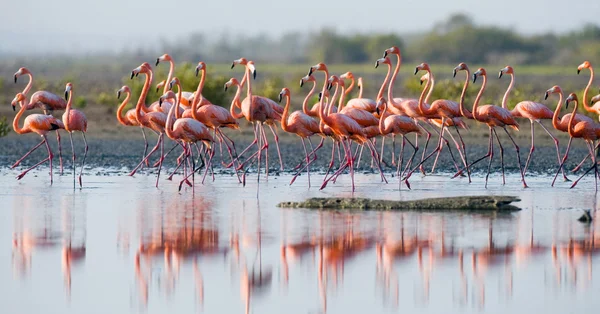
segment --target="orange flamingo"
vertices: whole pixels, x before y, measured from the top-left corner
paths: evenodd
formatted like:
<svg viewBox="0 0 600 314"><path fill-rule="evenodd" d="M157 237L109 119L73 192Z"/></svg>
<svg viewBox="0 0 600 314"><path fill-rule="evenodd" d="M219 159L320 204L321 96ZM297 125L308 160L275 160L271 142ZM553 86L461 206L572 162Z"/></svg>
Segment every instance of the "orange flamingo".
<svg viewBox="0 0 600 314"><path fill-rule="evenodd" d="M575 187L584 176L592 170L595 170L594 180L595 178L595 189L597 192L598 170L595 151L595 143L600 137L600 124L594 122L590 122L585 120L575 123L576 113L579 102L575 93L571 93L565 101L565 106L567 109L570 102L575 102L571 117L569 118L568 131L569 135L573 138L581 138L585 140L592 160L593 166L588 170L571 185L571 188ZM563 158L560 166L561 168L567 158Z"/></svg>
<svg viewBox="0 0 600 314"><path fill-rule="evenodd" d="M553 116L552 121L554 128L560 131L568 133L568 126L571 115L571 113L565 114L559 121L559 117L561 107L563 102L564 95L562 89L557 85L556 85L546 91L544 100L548 98L550 94L554 94L554 93L559 95L559 100L554 112ZM593 123L592 119L584 115L576 113L575 117L574 124L576 124L582 121L586 121L589 123ZM571 143L573 138L570 137L567 147L565 151L565 155L567 155L570 150ZM562 169L559 165L559 169L558 169L551 185L553 187L558 175ZM566 157L562 158L566 161Z"/></svg>
<svg viewBox="0 0 600 314"><path fill-rule="evenodd" d="M43 137L42 143L45 143L48 151L48 157L31 167L27 169L17 176L18 181L22 178L30 171L46 161L49 161L50 169L50 183L53 184L52 163L53 155L47 140L46 134L53 130L64 129L64 124L59 120L49 115L41 114L33 114L29 115L25 118L23 128L19 127L18 123L25 110L27 110L25 105L26 97L23 93L18 93L11 104L14 111L17 102L21 105L20 109L13 121L13 128L15 132L19 134L36 133Z"/></svg>
<svg viewBox="0 0 600 314"><path fill-rule="evenodd" d="M577 74L581 74L579 73L584 69L589 69L590 71L590 78L585 88L583 98L583 108L588 112L592 112L598 114L600 114L600 103L593 104L592 106L589 106L587 99L588 99L588 93L594 79L594 71L592 66L590 62L589 61L585 61L577 67Z"/></svg>
<svg viewBox="0 0 600 314"><path fill-rule="evenodd" d="M422 131L415 122L410 117L399 115L386 115L388 107L386 99L382 97L379 98L376 110L381 111L378 128L381 135L384 136L391 134L395 135L398 134L402 135L403 139L397 168L397 176L399 176L403 161L403 157L405 142L407 142L413 147L414 151L407 165L407 170L412 162L418 150L418 148L407 139L405 135L412 132L419 133ZM379 108L383 107L383 109Z"/></svg>
<svg viewBox="0 0 600 314"><path fill-rule="evenodd" d="M311 162L306 148L305 139L307 139L312 150L314 150L310 137L320 132L319 123L309 116L300 111L295 111L289 115L290 99L290 92L288 88L283 88L279 95L279 101L281 102L282 98L285 96L286 102L281 119L281 127L285 132L297 134L301 139L305 153L306 161L307 165ZM308 185L310 189L310 173L309 166L307 166Z"/></svg>
<svg viewBox="0 0 600 314"><path fill-rule="evenodd" d="M316 79L311 75L307 75L302 78L300 83L300 87L303 87L304 84L308 82L313 82L313 87L305 99L302 108L304 113L312 117L318 118L319 117L320 107L319 107L321 103L318 100L309 110L308 107L308 102L313 94L316 87ZM338 112L338 108L335 106L333 106L332 111L334 112Z"/></svg>
<svg viewBox="0 0 600 314"><path fill-rule="evenodd" d="M169 70L166 81L161 81L157 86L157 90L159 89L159 85L163 90L163 94L167 93L169 86L165 83L171 82L174 74L174 70L175 64L172 58L169 54L164 54L157 58L155 65L158 66L160 62L169 62L170 68L169 66ZM190 92L185 92L185 90L182 94L182 98L180 101L180 106L187 108L191 108L191 102L188 100L194 95ZM158 105L157 101L151 105L151 109L160 110L166 113L169 109L168 107L164 108Z"/></svg>
<svg viewBox="0 0 600 314"><path fill-rule="evenodd" d="M212 157L214 156L214 151L211 150L211 145L214 141L213 137L210 134L209 128L202 123L192 118L181 118L179 115L179 111L174 109L179 107L182 91L178 80L173 79L169 85L178 84L178 94L176 97L173 91L169 91L159 98L159 104L163 102L165 99L172 98L176 99L176 104L170 108L167 118L165 128L165 132L168 137L176 141L181 141L187 145L187 150L184 145L185 156L182 163L185 163L185 158L190 158L192 161L191 173L182 180L179 185L179 190L181 190L183 183L187 180L189 176L192 176L192 187L193 185L193 175L195 172L192 149L190 144L200 142L204 143L210 155L203 179L203 184L209 168L211 168ZM173 114L175 114L175 119L173 119Z"/></svg>
<svg viewBox="0 0 600 314"><path fill-rule="evenodd" d="M364 110L372 113L376 111L377 102L372 99L362 97L362 89L359 87L360 93L359 97L348 100L344 107L347 108L355 108ZM347 72L339 76L342 81L349 78L352 82L345 91L344 96L348 96L352 90L355 84L354 76L352 72ZM378 96L382 95L386 85L388 77L386 75L386 79L382 85L382 87ZM357 86L362 86L362 80L361 78L359 85Z"/></svg>
<svg viewBox="0 0 600 314"><path fill-rule="evenodd" d="M523 170L524 174L526 174L532 155L535 149L534 140L534 122L538 123L553 140L556 148L558 164L561 160L559 149L559 140L542 124L540 120L545 119L549 120L553 118L553 112L548 107L543 104L530 101L520 101L511 112L512 117L520 117L529 119L531 128L531 148ZM514 85L515 79L514 69L510 66L506 66L499 71L499 78L501 78L503 74L509 74L511 77L511 81L508 88L505 93L502 102L502 107L508 110L507 102L508 96ZM570 181L566 176L563 171L563 177L566 181Z"/></svg>
<svg viewBox="0 0 600 314"><path fill-rule="evenodd" d="M154 130L158 135L157 144L144 159L129 175L132 176L150 156L160 148L159 168L156 183L156 188L158 185L162 163L164 159L164 130L167 116L163 112L157 111L145 113L141 110L144 106L145 100L152 81L152 70L150 65L146 62L141 65L132 71L131 78L140 74L146 74L144 85L136 106L136 119L142 126Z"/></svg>
<svg viewBox="0 0 600 314"><path fill-rule="evenodd" d="M64 110L66 107L66 101L57 95L54 94L47 91L36 91L29 100L24 102L25 110L31 110L37 108L43 109L44 114L51 115L54 110ZM33 82L33 75L26 67L21 67L14 75L14 82L17 83L18 77L26 74L29 78L28 83L21 93L26 96L32 88ZM60 173L62 176L63 170L62 150L60 134L58 130L56 130L57 141L58 145L59 159ZM17 166L29 155L43 144L41 141L39 144L35 146L21 158L14 163L12 167L13 168Z"/></svg>
<svg viewBox="0 0 600 314"><path fill-rule="evenodd" d="M82 162L81 169L78 179L80 187L82 187L82 174L88 150L88 146L85 134L87 131L87 119L83 112L72 108L72 82L67 82L65 90L65 98L67 101L67 106L62 118L65 129L69 134L73 156L72 163L73 161L73 185L75 189L75 166L76 156L73 143L72 135L73 131L77 131L81 132L85 146L84 155Z"/></svg>
<svg viewBox="0 0 600 314"><path fill-rule="evenodd" d="M131 96L131 91L128 86L124 85L117 92L117 99L120 99L121 94L125 93L126 97L118 108L116 113L119 123L125 126L140 126L143 135L144 143L144 152L142 158L143 160L147 153L148 143L147 138L143 127L139 124L136 118L135 109L131 109L127 111L124 117L123 117L122 113L125 107L127 106ZM147 159L145 165L147 166L149 165Z"/></svg>
<svg viewBox="0 0 600 314"><path fill-rule="evenodd" d="M517 159L522 179L523 187L527 188L528 187L525 180L520 157L520 151L518 146L506 128L507 125L517 130L519 125L507 109L493 105L486 105L479 107L479 102L487 84L487 74L484 68L479 68L473 75L473 82L476 82L477 77L483 77L483 82L475 100L472 111L472 115L475 120L487 124L489 128L489 146L488 153L482 157L469 164L470 167L482 160L489 157L489 161L485 186L487 189L487 183L491 167L493 156L493 134L498 138L494 127L502 127L512 142L517 152ZM466 114L466 109L462 108L461 112ZM458 176L464 169L454 175L454 177ZM500 144L501 153L503 149ZM503 173L503 184L504 182L504 171Z"/></svg>

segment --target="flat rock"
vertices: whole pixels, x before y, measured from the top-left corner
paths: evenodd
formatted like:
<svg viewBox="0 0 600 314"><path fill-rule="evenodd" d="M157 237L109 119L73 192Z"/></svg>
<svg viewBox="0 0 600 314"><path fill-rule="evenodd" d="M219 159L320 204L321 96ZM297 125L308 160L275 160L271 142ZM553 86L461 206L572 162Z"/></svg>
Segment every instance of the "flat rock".
<svg viewBox="0 0 600 314"><path fill-rule="evenodd" d="M520 201L519 198L511 196L460 196L458 197L451 197L431 198L418 200L404 201L378 200L363 198L310 198L302 202L283 202L278 204L277 207L288 208L300 208L317 209L336 210L340 209L349 210L404 211L504 211L509 212L522 210L510 203Z"/></svg>

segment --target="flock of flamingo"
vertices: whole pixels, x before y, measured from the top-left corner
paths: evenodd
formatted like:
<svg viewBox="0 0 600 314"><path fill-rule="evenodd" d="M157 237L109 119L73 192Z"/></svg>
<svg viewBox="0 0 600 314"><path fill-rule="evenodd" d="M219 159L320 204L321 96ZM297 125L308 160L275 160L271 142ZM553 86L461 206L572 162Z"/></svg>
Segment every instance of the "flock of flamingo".
<svg viewBox="0 0 600 314"><path fill-rule="evenodd" d="M410 188L409 178L416 170L425 173L423 164L435 155L432 172L445 145L448 149L457 171L454 177L466 175L471 183L471 167L485 158L489 160L485 181L486 189L494 152L494 137L500 149L503 185L505 181L503 154L504 150L496 130L502 128L516 149L522 185L527 188L525 177L534 149L534 122L540 125L553 140L556 148L558 166L552 187L559 173L567 180L563 167L569 152L573 138L582 138L586 143L590 154L576 168L580 168L587 158L591 158L593 165L573 183L572 188L587 174L594 170L597 191L598 169L596 159L596 141L600 139L600 124L577 112L580 101L574 92L565 98L562 89L555 85L546 91L545 98L557 93L559 100L554 112L543 104L530 101L521 101L512 110L508 110L507 101L515 82L515 74L511 65L500 69L499 76L510 75L511 79L500 106L479 104L487 83L487 71L482 67L471 73L465 62L455 66L453 75L464 70L466 76L459 102L445 99L428 102L436 82L428 63L420 63L414 73L427 72L420 78L425 85L418 99L394 97L393 88L402 63L400 49L394 46L385 50L382 57L376 61L376 67L387 65L387 74L374 100L362 97L362 78L358 78L359 97L344 101L356 83L352 72L331 76L324 62L311 66L307 75L301 78L300 87L311 82L313 86L305 98L301 110L290 113L291 94L289 88L283 88L279 95L279 102L285 99L285 107L266 97L252 94L252 82L257 77L255 62L242 58L233 61L232 70L237 64L246 68L241 81L231 78L223 88L237 88L229 109L213 104L202 95L206 74L206 63L198 62L195 76L202 75L195 93L182 91L179 79L173 76L175 63L169 55L165 54L157 58L155 66L162 62L171 63L167 79L156 86L163 89L163 95L151 105L146 106L146 98L153 81L153 68L147 61L131 71L131 80L141 74L146 78L135 108L123 113L131 97L131 90L127 85L118 90L118 98L127 95L117 110L118 121L123 125L141 127L145 143L143 158L129 175L133 175L143 166L149 167L149 157L160 150L160 156L154 166L158 168L156 183L157 188L164 159L175 147L181 147L182 153L177 159L177 168L168 176L170 181L179 168L183 168L183 178L179 184L179 191L185 183L193 188L194 174L204 166L203 184L209 171L214 179L212 163L218 142L222 155L224 145L230 157L229 163L222 162L223 166L234 169L239 182L245 184L248 167L256 161L259 177L264 152L265 174L269 171L268 142L264 126L269 128L274 137L281 171L283 166L275 122L279 122L281 129L300 137L304 150L304 158L294 169L296 173L290 184L306 169L310 188L310 166L317 158L317 152L323 145L325 139L330 138L333 143L329 166L321 185L321 190L348 170L354 191L354 170L365 146L369 149L373 165L380 174L382 181L387 182L381 163L383 159L385 137L402 136L401 149L396 163L395 141L391 152L400 186L403 182ZM75 153L72 136L73 131L81 131L86 146L78 178L79 187L88 149L86 140L87 120L82 112L72 108L73 83L66 83L64 99L47 91L37 91L28 100L27 95L33 85L33 76L27 68L20 68L14 75L15 84L19 76L28 75L29 81L24 90L16 95L12 102L13 110L19 103L20 109L13 120L13 129L20 134L35 132L42 136L42 140L13 165L13 169L35 150L45 143L48 153L48 157L19 174L17 180L41 164L49 162L51 184L53 154L47 140L48 131L56 131L58 143L61 175L63 170L59 128L69 133L73 154L73 183L75 188ZM468 128L462 119L473 119L489 127L488 154L469 162L466 147L459 130ZM506 128L520 129L516 118L529 118L531 129L531 148L525 163L521 162L519 147ZM243 118L252 123L255 137L252 143L238 154L233 140L223 132L224 128L239 129L238 120ZM590 62L586 61L577 67L577 72L589 68L591 75L583 96L583 106L586 111L600 114L600 94L588 101L588 95L594 76ZM551 120L554 128L570 135L570 140L561 158L558 141L541 120ZM474 84L480 76L483 81L470 112L463 101L471 78ZM317 92L316 72L323 72L324 78L318 102L309 108L309 101ZM145 129L150 129L158 135L158 141L149 153ZM26 116L23 127L18 126L24 111L41 108L45 113ZM438 140L432 152L426 153L431 134L430 129L438 133ZM419 135L426 139L420 162L412 164L419 149ZM460 167L452 153L446 134L450 136L460 155ZM178 143L165 154L164 135ZM412 154L405 166L403 159L406 142L412 147ZM566 108L573 102L572 112L559 118L563 100ZM61 121L52 115L53 110L65 110ZM314 134L322 138L315 148L310 140ZM375 148L375 138L382 136L381 152ZM339 167L332 172L337 148ZM396 67L392 70L391 55L396 55ZM246 87L246 99L240 100L243 87ZM456 130L460 144L454 138L450 129ZM415 133L415 143L407 138L409 133ZM257 151L242 159L254 147ZM194 150L198 155L198 161L194 162ZM346 89L346 79L352 80Z"/></svg>

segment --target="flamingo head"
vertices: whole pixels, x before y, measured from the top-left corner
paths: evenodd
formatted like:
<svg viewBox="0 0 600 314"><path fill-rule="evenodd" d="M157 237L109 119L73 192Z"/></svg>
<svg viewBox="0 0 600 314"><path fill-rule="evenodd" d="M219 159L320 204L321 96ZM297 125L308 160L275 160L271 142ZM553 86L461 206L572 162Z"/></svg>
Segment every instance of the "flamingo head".
<svg viewBox="0 0 600 314"><path fill-rule="evenodd" d="M397 46L393 46L389 48L385 50L384 49L383 57L385 57L389 54L394 54L398 55L400 54L400 50Z"/></svg>
<svg viewBox="0 0 600 314"><path fill-rule="evenodd" d="M576 94L574 93L572 93L566 98L565 103L565 107L568 108L569 103L573 101L574 102L578 103L578 98Z"/></svg>
<svg viewBox="0 0 600 314"><path fill-rule="evenodd" d="M14 98L11 102L11 104L14 112L15 110L16 112L16 104L19 103L22 107L22 103L21 102L25 101L26 98L24 94L22 93L17 93Z"/></svg>
<svg viewBox="0 0 600 314"><path fill-rule="evenodd" d="M300 87L303 87L304 83L309 82L316 82L315 78L311 75L307 75L303 77L302 77L300 81Z"/></svg>
<svg viewBox="0 0 600 314"><path fill-rule="evenodd" d="M172 90L173 86L177 85L179 89L180 87L180 80L176 77L174 77L169 84L169 90Z"/></svg>
<svg viewBox="0 0 600 314"><path fill-rule="evenodd" d="M234 85L239 86L240 83L239 82L236 78L232 78L224 84L224 89L226 92L228 88Z"/></svg>
<svg viewBox="0 0 600 314"><path fill-rule="evenodd" d="M160 81L158 84L157 82L156 88L156 92L157 92L165 86L166 82L167 81L164 80Z"/></svg>
<svg viewBox="0 0 600 314"><path fill-rule="evenodd" d="M514 70L511 66L507 66L503 68L502 68L499 73L499 79L501 78L503 74L514 74Z"/></svg>
<svg viewBox="0 0 600 314"><path fill-rule="evenodd" d="M339 76L339 78L343 80L348 79L353 80L354 78L354 76L352 72L349 71Z"/></svg>
<svg viewBox="0 0 600 314"><path fill-rule="evenodd" d="M173 61L170 55L168 54L163 54L163 55L157 58L156 61L155 65L158 66L159 63L165 61L173 62L171 61Z"/></svg>
<svg viewBox="0 0 600 314"><path fill-rule="evenodd" d="M121 93L125 93L130 94L131 92L130 88L126 85L122 86L117 92L117 98L120 99L120 97Z"/></svg>
<svg viewBox="0 0 600 314"><path fill-rule="evenodd" d="M73 87L71 82L69 82L66 84L65 91L65 100L69 101L69 96L72 90L72 86Z"/></svg>
<svg viewBox="0 0 600 314"><path fill-rule="evenodd" d="M469 70L467 64L463 62L460 62L453 70L453 77L455 77L458 71L464 70L468 71Z"/></svg>
<svg viewBox="0 0 600 314"><path fill-rule="evenodd" d="M201 61L200 61L197 66L195 70L195 75L198 76L200 71L202 71L206 69L206 65L205 62Z"/></svg>
<svg viewBox="0 0 600 314"><path fill-rule="evenodd" d="M426 63L422 63L417 66L416 65L415 72L415 76L419 71L423 70L426 71L430 71L430 68L428 64Z"/></svg>
<svg viewBox="0 0 600 314"><path fill-rule="evenodd" d="M248 61L247 66L248 68L251 72L253 76L253 79L256 79L257 73L254 62L252 61Z"/></svg>
<svg viewBox="0 0 600 314"><path fill-rule="evenodd" d="M330 97L330 93L329 90L328 91L326 88L325 93L324 97L326 98L329 98ZM318 100L321 101L321 100L323 96L323 92L319 92Z"/></svg>
<svg viewBox="0 0 600 314"><path fill-rule="evenodd" d="M322 62L310 67L308 74L309 75L310 75L314 72L319 71L328 71L327 66L323 63Z"/></svg>
<svg viewBox="0 0 600 314"><path fill-rule="evenodd" d="M548 89L545 93L545 95L544 99L546 100L549 96L549 95L553 93L557 93L562 94L563 92L560 86L556 85L555 84L552 88Z"/></svg>
<svg viewBox="0 0 600 314"><path fill-rule="evenodd" d="M473 83L475 83L478 76L486 76L486 70L484 68L480 68L474 73L473 74Z"/></svg>
<svg viewBox="0 0 600 314"><path fill-rule="evenodd" d="M17 83L17 79L19 76L28 74L31 75L31 72L26 68L24 67L20 67L16 73L15 71L14 78L14 82Z"/></svg>
<svg viewBox="0 0 600 314"><path fill-rule="evenodd" d="M362 77L358 77L357 82L357 88L360 90L362 88L363 84L363 79Z"/></svg>
<svg viewBox="0 0 600 314"><path fill-rule="evenodd" d="M379 68L377 67L381 64L386 64L391 65L391 62L389 58L388 57L384 57L384 58L377 59L376 61L375 68Z"/></svg>
<svg viewBox="0 0 600 314"><path fill-rule="evenodd" d="M281 102L284 96L285 97L289 97L290 95L290 91L289 89L284 87L279 94L279 102Z"/></svg>
<svg viewBox="0 0 600 314"><path fill-rule="evenodd" d="M590 103L594 104L595 103L600 101L600 94L597 95L591 98Z"/></svg>
<svg viewBox="0 0 600 314"><path fill-rule="evenodd" d="M387 105L386 99L384 97L380 97L378 100L376 107L376 111L377 115L380 115L382 111L383 111L386 109Z"/></svg>
<svg viewBox="0 0 600 314"><path fill-rule="evenodd" d="M236 65L241 64L239 65L243 65L245 66L248 62L248 60L247 59L242 57L242 58L235 60L233 60L231 68L233 69L235 66Z"/></svg>
<svg viewBox="0 0 600 314"><path fill-rule="evenodd" d="M421 76L420 81L420 85L423 85L423 83L428 81L429 79L429 73L425 73L425 74Z"/></svg>
<svg viewBox="0 0 600 314"><path fill-rule="evenodd" d="M159 106L162 106L162 103L167 99L174 99L176 98L175 93L171 90L169 90L159 98Z"/></svg>
<svg viewBox="0 0 600 314"><path fill-rule="evenodd" d="M331 75L328 80L327 83L328 83L327 88L329 91L333 86L335 84L340 85L342 81L340 80L338 76L334 75Z"/></svg>
<svg viewBox="0 0 600 314"><path fill-rule="evenodd" d="M139 66L137 68L133 69L131 74L131 78L132 80L134 76L138 76L141 73L145 73L145 74L149 73L152 69L149 63L148 62L144 62Z"/></svg>
<svg viewBox="0 0 600 314"><path fill-rule="evenodd" d="M577 70L577 74L578 74L585 68L591 68L591 63L588 61L584 61L583 63L578 66Z"/></svg>

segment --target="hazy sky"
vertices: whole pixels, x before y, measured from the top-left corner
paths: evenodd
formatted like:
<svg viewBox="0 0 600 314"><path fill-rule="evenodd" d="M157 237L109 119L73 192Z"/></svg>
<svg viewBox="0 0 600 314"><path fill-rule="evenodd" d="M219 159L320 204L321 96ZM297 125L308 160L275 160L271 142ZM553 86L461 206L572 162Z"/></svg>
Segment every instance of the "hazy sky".
<svg viewBox="0 0 600 314"><path fill-rule="evenodd" d="M324 26L335 26L339 32L370 31L391 31L403 33L430 29L435 22L445 19L449 14L459 12L469 14L477 24L496 25L508 27L523 33L538 33L548 31L562 32L574 29L587 22L600 23L600 1L596 0L430 0L365 1L361 0L263 0L241 1L156 0L4 0L0 12L0 51L16 51L20 49L77 50L91 50L110 47L112 42L117 46L155 43L159 37L175 36L180 37L195 31L218 33L224 31L254 34L261 32L273 35L278 35L288 31L316 30Z"/></svg>

